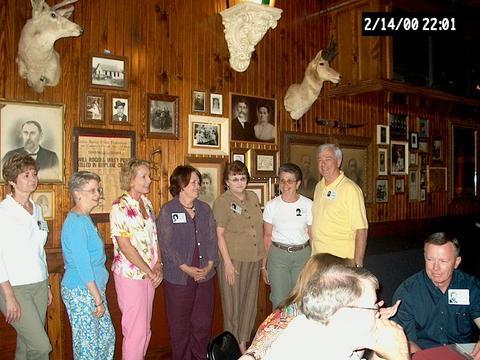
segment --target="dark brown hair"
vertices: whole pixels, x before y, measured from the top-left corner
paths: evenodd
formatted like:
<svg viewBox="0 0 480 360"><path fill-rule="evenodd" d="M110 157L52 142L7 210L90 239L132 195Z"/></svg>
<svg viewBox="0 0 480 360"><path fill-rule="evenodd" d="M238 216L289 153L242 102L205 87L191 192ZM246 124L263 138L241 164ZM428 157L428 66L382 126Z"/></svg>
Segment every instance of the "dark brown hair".
<svg viewBox="0 0 480 360"><path fill-rule="evenodd" d="M2 170L2 174L4 179L7 183L12 182L16 183L18 175L30 169L35 169L38 173L38 167L35 160L31 156L27 154L15 154L9 158L4 165ZM10 185L11 192L13 193L14 189L12 185Z"/></svg>
<svg viewBox="0 0 480 360"><path fill-rule="evenodd" d="M246 175L247 179L247 184L250 180L250 175L246 166L244 163L238 160L236 160L226 165L224 171L223 176L223 180L225 187L227 182L229 178L229 176L238 175Z"/></svg>
<svg viewBox="0 0 480 360"><path fill-rule="evenodd" d="M176 167L172 173L170 177L170 183L169 190L172 196L177 196L181 191L184 188L189 184L191 177L191 173L196 173L199 179L201 185L202 178L200 172L195 168L189 165L182 165Z"/></svg>
<svg viewBox="0 0 480 360"><path fill-rule="evenodd" d="M278 171L279 177L283 171L283 173L289 173L294 175L297 182L302 180L303 176L300 167L295 164L291 163L286 163L282 165L281 165Z"/></svg>

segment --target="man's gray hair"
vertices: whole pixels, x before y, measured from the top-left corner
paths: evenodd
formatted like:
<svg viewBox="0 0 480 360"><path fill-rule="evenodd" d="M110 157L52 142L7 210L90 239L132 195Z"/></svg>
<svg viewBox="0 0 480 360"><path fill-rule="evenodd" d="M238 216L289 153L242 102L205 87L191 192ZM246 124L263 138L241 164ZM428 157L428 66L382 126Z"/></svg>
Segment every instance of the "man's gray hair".
<svg viewBox="0 0 480 360"><path fill-rule="evenodd" d="M325 270L321 271L314 275L307 285L300 304L300 308L303 314L308 318L327 325L335 313L341 308L352 305L361 297L366 286L372 286L376 291L379 287L378 280L371 272L363 268L349 267L341 265L332 265Z"/></svg>
<svg viewBox="0 0 480 360"><path fill-rule="evenodd" d="M342 151L337 145L329 143L327 143L319 146L317 150L317 159L321 152L328 149L333 151L337 160L342 161L343 155Z"/></svg>
<svg viewBox="0 0 480 360"><path fill-rule="evenodd" d="M101 181L100 176L95 173L87 171L80 171L72 174L72 175L68 183L68 190L74 201L76 204L76 200L74 192L82 189L89 181L94 180L100 183Z"/></svg>

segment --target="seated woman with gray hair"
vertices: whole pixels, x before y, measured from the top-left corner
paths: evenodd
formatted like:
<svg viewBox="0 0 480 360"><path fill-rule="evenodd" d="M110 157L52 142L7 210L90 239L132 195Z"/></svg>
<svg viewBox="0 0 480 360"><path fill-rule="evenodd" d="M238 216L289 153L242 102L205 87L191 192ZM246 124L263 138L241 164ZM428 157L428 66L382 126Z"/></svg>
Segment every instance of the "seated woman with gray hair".
<svg viewBox="0 0 480 360"><path fill-rule="evenodd" d="M81 171L73 174L68 184L68 188L73 200L74 205L68 214L63 225L61 235L62 250L65 266L65 270L62 282L61 292L67 311L72 328L74 359L88 359L105 360L113 358L115 342L115 334L106 302L105 290L109 275L105 265L106 259L104 245L99 233L90 216L91 211L98 205L102 194L102 189L100 185L100 178L97 174L86 171Z"/></svg>

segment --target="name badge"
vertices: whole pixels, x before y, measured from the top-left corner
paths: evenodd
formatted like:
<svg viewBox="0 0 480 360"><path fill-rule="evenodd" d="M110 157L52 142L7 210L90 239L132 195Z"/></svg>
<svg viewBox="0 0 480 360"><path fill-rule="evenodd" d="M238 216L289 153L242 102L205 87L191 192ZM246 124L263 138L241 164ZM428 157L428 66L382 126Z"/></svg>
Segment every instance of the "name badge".
<svg viewBox="0 0 480 360"><path fill-rule="evenodd" d="M305 210L302 208L296 208L295 212L297 217L300 217L305 214Z"/></svg>
<svg viewBox="0 0 480 360"><path fill-rule="evenodd" d="M336 191L332 190L328 190L326 196L326 198L330 200L334 200L336 197Z"/></svg>
<svg viewBox="0 0 480 360"><path fill-rule="evenodd" d="M37 224L39 228L39 230L47 232L49 232L48 225L46 221L37 221Z"/></svg>
<svg viewBox="0 0 480 360"><path fill-rule="evenodd" d="M469 289L449 289L448 292L448 304L455 305L470 305L469 296Z"/></svg>
<svg viewBox="0 0 480 360"><path fill-rule="evenodd" d="M186 214L184 213L172 213L172 223L176 224L177 223L186 223Z"/></svg>
<svg viewBox="0 0 480 360"><path fill-rule="evenodd" d="M230 207L235 213L240 214L242 213L242 208L238 205L235 203L231 203L231 206Z"/></svg>

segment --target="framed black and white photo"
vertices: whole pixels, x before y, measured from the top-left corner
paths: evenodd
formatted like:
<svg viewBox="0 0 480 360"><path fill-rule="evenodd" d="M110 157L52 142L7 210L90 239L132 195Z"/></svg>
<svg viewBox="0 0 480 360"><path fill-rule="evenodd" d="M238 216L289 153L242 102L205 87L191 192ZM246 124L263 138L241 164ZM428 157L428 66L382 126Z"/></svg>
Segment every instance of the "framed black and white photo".
<svg viewBox="0 0 480 360"><path fill-rule="evenodd" d="M248 148L234 148L236 149L231 149L230 158L230 160L231 162L236 161L240 161L245 164L247 163L247 154L249 150Z"/></svg>
<svg viewBox="0 0 480 360"><path fill-rule="evenodd" d="M230 118L231 124L231 141L261 142L266 143L277 143L277 128L276 105L276 100L267 98L256 97L232 93L230 95L231 114Z"/></svg>
<svg viewBox="0 0 480 360"><path fill-rule="evenodd" d="M276 176L277 158L277 151L252 149L249 153L247 160L248 161L247 166L252 177L272 177Z"/></svg>
<svg viewBox="0 0 480 360"><path fill-rule="evenodd" d="M408 172L408 158L409 160L408 144L407 142L395 141L391 141L391 145L390 150L391 148L390 159L390 173L393 175L406 175Z"/></svg>
<svg viewBox="0 0 480 360"><path fill-rule="evenodd" d="M429 123L428 119L422 117L418 117L418 125L419 131L418 133L420 138L428 138L429 134Z"/></svg>
<svg viewBox="0 0 480 360"><path fill-rule="evenodd" d="M418 166L418 153L414 152L410 152L409 155L409 166L414 166L414 167Z"/></svg>
<svg viewBox="0 0 480 360"><path fill-rule="evenodd" d="M420 201L426 201L426 188L421 188L420 191Z"/></svg>
<svg viewBox="0 0 480 360"><path fill-rule="evenodd" d="M53 190L36 190L32 195L32 200L42 209L42 213L45 220L53 220L55 216L55 194Z"/></svg>
<svg viewBox="0 0 480 360"><path fill-rule="evenodd" d="M395 194L403 194L405 191L405 181L404 177L395 177L395 184L394 191L395 189Z"/></svg>
<svg viewBox="0 0 480 360"><path fill-rule="evenodd" d="M194 90L192 93L192 111L195 112L206 112L206 93L203 91L198 91Z"/></svg>
<svg viewBox="0 0 480 360"><path fill-rule="evenodd" d="M193 166L200 172L202 179L199 197L199 199L207 203L212 207L216 198L222 193L224 188L223 179L223 172L225 164L225 159L223 158L187 157L185 163Z"/></svg>
<svg viewBox="0 0 480 360"><path fill-rule="evenodd" d="M380 145L388 145L390 140L389 130L389 126L387 125L377 125L377 144Z"/></svg>
<svg viewBox="0 0 480 360"><path fill-rule="evenodd" d="M90 84L92 87L111 88L121 90L126 90L128 86L128 59L124 57L103 54L101 55L91 55L90 68L91 80Z"/></svg>
<svg viewBox="0 0 480 360"><path fill-rule="evenodd" d="M423 141L419 140L418 145L418 149L420 152L427 153L428 151L428 143L427 141Z"/></svg>
<svg viewBox="0 0 480 360"><path fill-rule="evenodd" d="M149 93L147 96L147 111L148 115L147 128L147 136L154 138L175 139L179 139L179 97L170 95L158 94L153 94Z"/></svg>
<svg viewBox="0 0 480 360"><path fill-rule="evenodd" d="M410 132L410 149L418 149L419 146L418 141L418 133L416 132Z"/></svg>
<svg viewBox="0 0 480 360"><path fill-rule="evenodd" d="M379 203L384 203L388 202L388 179L377 179L376 182L376 202Z"/></svg>
<svg viewBox="0 0 480 360"><path fill-rule="evenodd" d="M223 115L223 95L221 94L211 93L210 96L210 113L214 115Z"/></svg>
<svg viewBox="0 0 480 360"><path fill-rule="evenodd" d="M377 167L378 171L378 175L382 176L383 175L388 175L388 152L386 148L379 148L378 151L378 162Z"/></svg>
<svg viewBox="0 0 480 360"><path fill-rule="evenodd" d="M389 113L388 115L390 130L390 138L394 140L401 140L408 141L408 119L407 115L399 114L393 114Z"/></svg>
<svg viewBox="0 0 480 360"><path fill-rule="evenodd" d="M64 116L65 108L63 104L52 104L36 102L27 102L0 100L0 152L1 160L0 173L2 173L5 162L14 154L31 154L36 161L39 168L38 177L40 183L63 183L64 175L64 133L65 129ZM0 177L0 182L3 182L3 177Z"/></svg>
<svg viewBox="0 0 480 360"><path fill-rule="evenodd" d="M230 151L229 140L228 118L194 115L189 115L188 134L188 152L191 154L218 155L228 156Z"/></svg>
<svg viewBox="0 0 480 360"><path fill-rule="evenodd" d="M439 137L432 139L432 161L435 162L439 163L443 163L444 159L444 145L443 138L437 138Z"/></svg>
<svg viewBox="0 0 480 360"><path fill-rule="evenodd" d="M84 108L84 113L83 122L94 124L105 124L105 96L100 94L85 93L85 97Z"/></svg>
<svg viewBox="0 0 480 360"><path fill-rule="evenodd" d="M131 119L129 111L130 100L129 97L116 95L111 95L111 124L131 125Z"/></svg>
<svg viewBox="0 0 480 360"><path fill-rule="evenodd" d="M417 170L410 170L409 173L408 178L409 198L410 201L417 201L419 198L419 193L418 195L419 187L419 171Z"/></svg>

